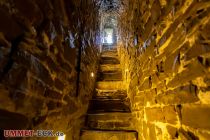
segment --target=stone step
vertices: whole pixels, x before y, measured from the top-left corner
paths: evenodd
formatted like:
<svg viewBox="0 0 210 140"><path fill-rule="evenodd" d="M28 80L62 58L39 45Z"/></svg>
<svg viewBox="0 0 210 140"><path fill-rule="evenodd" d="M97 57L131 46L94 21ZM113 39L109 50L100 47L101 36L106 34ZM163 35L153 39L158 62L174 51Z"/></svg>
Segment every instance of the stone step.
<svg viewBox="0 0 210 140"><path fill-rule="evenodd" d="M101 100L106 100L115 99L126 100L127 98L126 94L125 96L93 96L93 101L94 99Z"/></svg>
<svg viewBox="0 0 210 140"><path fill-rule="evenodd" d="M132 128L132 126L131 121L132 123L132 118L131 113L100 113L98 114L87 114L87 119L86 117L87 122L86 126L90 127L89 128L100 129L104 129L121 130L125 129L127 130Z"/></svg>
<svg viewBox="0 0 210 140"><path fill-rule="evenodd" d="M132 116L130 112L129 113L125 112L126 113L122 112L124 113L120 112L105 113L107 112L103 113L96 113L98 114L92 113L88 113L87 116L89 121L98 120L106 121L107 120L117 120L115 121L122 120L132 120Z"/></svg>
<svg viewBox="0 0 210 140"><path fill-rule="evenodd" d="M87 121L89 122L85 125L89 128L94 129L107 129L116 130L131 129L131 126L130 121L126 120L119 120L121 121L113 120L108 120L104 121L98 120L94 120L90 121Z"/></svg>
<svg viewBox="0 0 210 140"><path fill-rule="evenodd" d="M106 51L117 51L117 46L113 45L115 46L111 45L103 45L102 50L103 48L103 52Z"/></svg>
<svg viewBox="0 0 210 140"><path fill-rule="evenodd" d="M95 95L94 93L93 98L107 98L111 99L114 98L123 99L127 98L127 91L125 90L96 90Z"/></svg>
<svg viewBox="0 0 210 140"><path fill-rule="evenodd" d="M123 90L124 89L123 82L121 81L100 81L96 82L96 89L103 90Z"/></svg>
<svg viewBox="0 0 210 140"><path fill-rule="evenodd" d="M124 101L126 99L122 100L124 99L114 98L94 98L90 100L93 101Z"/></svg>
<svg viewBox="0 0 210 140"><path fill-rule="evenodd" d="M112 99L98 99L100 100L94 99L96 100L90 100L89 106L88 113L94 113L111 112L130 112L129 100Z"/></svg>
<svg viewBox="0 0 210 140"><path fill-rule="evenodd" d="M120 71L113 71L111 72L99 72L98 75L97 80L100 81L121 81L122 79L122 72Z"/></svg>
<svg viewBox="0 0 210 140"><path fill-rule="evenodd" d="M105 56L109 56L116 57L118 56L117 51L118 50L109 50L101 52L101 57Z"/></svg>
<svg viewBox="0 0 210 140"><path fill-rule="evenodd" d="M108 72L117 71L121 71L120 66L120 64L104 64L99 66L99 71L102 72Z"/></svg>
<svg viewBox="0 0 210 140"><path fill-rule="evenodd" d="M114 57L110 57L104 56L105 57L101 57L100 62L100 64L120 64L120 60L119 62L118 58Z"/></svg>
<svg viewBox="0 0 210 140"><path fill-rule="evenodd" d="M119 131L115 130L116 131L110 130L105 130L89 129L84 129L81 131L81 135L80 140L138 140L138 133L136 131L132 130L117 130Z"/></svg>

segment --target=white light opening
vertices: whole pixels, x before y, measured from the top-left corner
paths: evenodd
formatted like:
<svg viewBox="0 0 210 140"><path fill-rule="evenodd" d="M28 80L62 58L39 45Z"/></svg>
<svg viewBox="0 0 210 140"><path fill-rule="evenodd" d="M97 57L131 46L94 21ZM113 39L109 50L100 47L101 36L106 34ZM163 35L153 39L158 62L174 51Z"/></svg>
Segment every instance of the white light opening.
<svg viewBox="0 0 210 140"><path fill-rule="evenodd" d="M107 42L108 44L112 44L113 43L113 39L112 34L109 34L107 37Z"/></svg>
<svg viewBox="0 0 210 140"><path fill-rule="evenodd" d="M113 42L113 29L111 28L105 28L104 30L104 34L103 43L112 44Z"/></svg>

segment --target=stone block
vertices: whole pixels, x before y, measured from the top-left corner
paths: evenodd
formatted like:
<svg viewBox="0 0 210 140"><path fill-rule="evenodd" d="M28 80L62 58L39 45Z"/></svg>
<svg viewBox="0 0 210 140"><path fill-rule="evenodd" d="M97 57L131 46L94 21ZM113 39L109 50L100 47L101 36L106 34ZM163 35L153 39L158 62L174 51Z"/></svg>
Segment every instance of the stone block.
<svg viewBox="0 0 210 140"><path fill-rule="evenodd" d="M191 80L193 80L198 77L201 76L205 75L207 73L205 67L197 60L193 60L192 62L187 65L186 65L184 70L180 73L179 73L170 81L169 82L167 85L167 87L176 87L187 82Z"/></svg>
<svg viewBox="0 0 210 140"><path fill-rule="evenodd" d="M25 93L21 91L11 91L10 94L10 96L9 96L14 103L15 101L15 105L16 103L17 108L22 107L25 105L23 104L27 102L24 100L28 97L25 95L30 93Z"/></svg>
<svg viewBox="0 0 210 140"><path fill-rule="evenodd" d="M165 106L164 108L163 106L163 110L165 121L168 123L173 124L177 124L178 122L178 117L174 106Z"/></svg>
<svg viewBox="0 0 210 140"><path fill-rule="evenodd" d="M198 131L197 137L198 135L199 139L203 140L207 140L210 139L210 133L206 132Z"/></svg>
<svg viewBox="0 0 210 140"><path fill-rule="evenodd" d="M50 89L46 89L44 95L46 97L48 97L54 99L61 100L63 96L62 94L54 90Z"/></svg>
<svg viewBox="0 0 210 140"><path fill-rule="evenodd" d="M61 67L60 69L58 65L52 58L53 57L46 57L48 58L44 57L43 58L39 58L39 60L44 61L42 62L46 63L49 68L50 69L55 72L58 73L62 71L60 71Z"/></svg>
<svg viewBox="0 0 210 140"><path fill-rule="evenodd" d="M13 63L13 66L12 64L11 68L8 69L8 72L5 76L4 74L4 78L5 78L3 82L5 83L5 85L12 87L14 89L22 88L21 87L22 84L26 86L25 83L26 85L25 81L27 78L27 74L28 70L24 67L17 64L18 63Z"/></svg>
<svg viewBox="0 0 210 140"><path fill-rule="evenodd" d="M138 106L143 106L144 104L145 99L145 95L143 93L142 95L134 96L133 104L136 105L134 104L138 104Z"/></svg>
<svg viewBox="0 0 210 140"><path fill-rule="evenodd" d="M177 128L173 127L174 126L167 125L166 128L168 132L170 138L172 139L176 139L178 136L178 132Z"/></svg>
<svg viewBox="0 0 210 140"><path fill-rule="evenodd" d="M186 86L182 86L177 88L173 90L166 91L164 94L160 94L156 96L157 103L160 103L168 105L169 104L175 104L190 103L199 101L199 99L196 94L197 94L196 91L196 86L192 85L188 85Z"/></svg>
<svg viewBox="0 0 210 140"><path fill-rule="evenodd" d="M23 92L15 91L16 92L11 92L12 98L14 102L16 105L16 112L17 112L27 115L29 117L33 117L37 115L44 114L48 113L47 112L47 109L45 105L45 100L44 102L43 98L38 98L39 96L37 97L32 95L28 95L31 94L27 92Z"/></svg>
<svg viewBox="0 0 210 140"><path fill-rule="evenodd" d="M210 114L210 106L208 105L194 105L188 104L190 105L183 105L181 110L182 120L182 124L188 126L198 129L203 129L210 130L210 120L209 122Z"/></svg>
<svg viewBox="0 0 210 140"><path fill-rule="evenodd" d="M210 50L208 46L200 44L197 42L191 47L193 48L190 48L188 52L186 54L186 60L190 60L191 59L199 56L210 52Z"/></svg>
<svg viewBox="0 0 210 140"><path fill-rule="evenodd" d="M156 90L154 89L149 90L151 91L145 91L144 95L145 97L144 103L145 107L147 104L152 105L156 104L155 98L156 96Z"/></svg>
<svg viewBox="0 0 210 140"><path fill-rule="evenodd" d="M154 20L150 17L148 20L149 21L145 24L145 28L142 38L143 36L143 40L147 40L153 29L154 24Z"/></svg>
<svg viewBox="0 0 210 140"><path fill-rule="evenodd" d="M151 76L152 87L154 88L157 87L158 83L159 85L160 80L157 75L157 73L153 74Z"/></svg>
<svg viewBox="0 0 210 140"><path fill-rule="evenodd" d="M154 49L155 41L156 40L150 40L151 42L151 44L147 47L144 55L148 57L153 56L154 56L154 51L155 47ZM152 60L152 59L153 58L149 59Z"/></svg>
<svg viewBox="0 0 210 140"><path fill-rule="evenodd" d="M150 88L152 83L151 84L151 80L148 78L146 78L141 85L141 86L138 87L139 91L142 91Z"/></svg>
<svg viewBox="0 0 210 140"><path fill-rule="evenodd" d="M156 23L159 18L161 14L161 6L159 1L154 1L152 6L151 9L151 16L152 20Z"/></svg>
<svg viewBox="0 0 210 140"><path fill-rule="evenodd" d="M162 129L157 126L155 126L156 131L156 135L157 139L163 139L162 135L163 135Z"/></svg>
<svg viewBox="0 0 210 140"><path fill-rule="evenodd" d="M168 56L165 57L167 57L164 63L164 67L165 73L169 74L173 73L177 73L178 71L178 69L180 65L180 60L179 51L176 51L176 52Z"/></svg>
<svg viewBox="0 0 210 140"><path fill-rule="evenodd" d="M154 108L147 108L145 109L146 117L149 122L160 121L161 122L165 122L164 118L164 114L163 113L162 108L156 108L158 107Z"/></svg>
<svg viewBox="0 0 210 140"><path fill-rule="evenodd" d="M143 122L143 133L144 139L149 139L149 134L147 130L148 130L148 126L146 122L144 120Z"/></svg>
<svg viewBox="0 0 210 140"><path fill-rule="evenodd" d="M149 135L149 139L152 140L157 140L156 135L155 125L153 124L148 123Z"/></svg>
<svg viewBox="0 0 210 140"><path fill-rule="evenodd" d="M38 77L44 82L49 85L53 85L54 82L53 81L52 76L50 72L44 64L42 64L42 63L39 59L32 55L28 52L22 51L18 51L16 55L14 55L15 62L16 62L21 65L27 68L28 69Z"/></svg>
<svg viewBox="0 0 210 140"><path fill-rule="evenodd" d="M26 80L25 79L24 83L22 83L20 88L24 91L24 90L28 90L32 92L33 94L37 94L43 96L46 88L46 85L42 82L40 81L39 77L36 77L31 73L30 72L26 75L28 76Z"/></svg>
<svg viewBox="0 0 210 140"><path fill-rule="evenodd" d="M166 84L165 81L159 81L161 82L157 85L156 89L157 91L157 95L161 94L167 90Z"/></svg>
<svg viewBox="0 0 210 140"><path fill-rule="evenodd" d="M198 91L198 96L201 102L201 103L206 104L210 104L210 87L209 86L206 88L200 88L199 93Z"/></svg>
<svg viewBox="0 0 210 140"><path fill-rule="evenodd" d="M63 109L66 110L62 113L65 115L71 114L77 111L78 111L79 107L80 106L76 103L78 102L74 102L76 101L74 100L68 95L67 94L64 98L64 99L67 103L64 107L63 105Z"/></svg>

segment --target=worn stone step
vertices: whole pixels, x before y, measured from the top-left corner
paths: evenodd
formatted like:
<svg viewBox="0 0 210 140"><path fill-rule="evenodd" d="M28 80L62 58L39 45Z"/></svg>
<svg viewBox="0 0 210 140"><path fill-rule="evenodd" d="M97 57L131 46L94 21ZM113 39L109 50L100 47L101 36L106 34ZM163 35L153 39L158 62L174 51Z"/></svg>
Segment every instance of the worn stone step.
<svg viewBox="0 0 210 140"><path fill-rule="evenodd" d="M117 119L126 119L124 118L131 120L132 118L132 114L129 112L116 112L108 113L105 112L101 113L90 113L86 114L87 116L88 118L89 116L89 120L92 119L99 119L103 120L103 119L105 120L110 119L114 119L112 118Z"/></svg>
<svg viewBox="0 0 210 140"><path fill-rule="evenodd" d="M93 96L93 99L99 99L97 100L104 99L104 100L117 99L123 100L127 99L127 96L126 95L122 96Z"/></svg>
<svg viewBox="0 0 210 140"><path fill-rule="evenodd" d="M113 71L111 72L99 72L98 75L97 80L100 81L121 81L122 79L122 72L120 71Z"/></svg>
<svg viewBox="0 0 210 140"><path fill-rule="evenodd" d="M120 64L120 60L119 62L118 58L114 57L103 56L102 58L101 56L100 63L101 64Z"/></svg>
<svg viewBox="0 0 210 140"><path fill-rule="evenodd" d="M114 98L123 99L127 98L127 91L125 90L96 90L93 96L93 98L107 98L111 99Z"/></svg>
<svg viewBox="0 0 210 140"><path fill-rule="evenodd" d="M89 104L88 114L89 113L104 112L130 112L129 100L109 99L110 100L101 99L99 100L91 100Z"/></svg>
<svg viewBox="0 0 210 140"><path fill-rule="evenodd" d="M83 140L138 140L138 133L136 131L132 130L105 130L89 129L84 129L81 131L81 135L80 139Z"/></svg>
<svg viewBox="0 0 210 140"><path fill-rule="evenodd" d="M103 57L104 56L112 56L117 57L118 56L117 51L118 50L113 49L115 50L109 50L101 52L101 56Z"/></svg>
<svg viewBox="0 0 210 140"><path fill-rule="evenodd" d="M91 101L124 101L124 100L116 98L95 98L91 99Z"/></svg>
<svg viewBox="0 0 210 140"><path fill-rule="evenodd" d="M91 120L93 121L88 121L88 123L86 124L89 128L100 129L107 129L116 130L131 129L131 125L130 121L126 120L119 120L121 121L113 120L102 121L100 120Z"/></svg>
<svg viewBox="0 0 210 140"><path fill-rule="evenodd" d="M87 119L86 117L87 123L86 125L90 128L99 129L111 129L115 130L124 129L131 129L132 127L132 123L131 125L132 120L132 116L131 113L100 113L96 114L87 114Z"/></svg>
<svg viewBox="0 0 210 140"><path fill-rule="evenodd" d="M100 81L96 82L96 89L103 90L123 90L124 88L123 82L121 81Z"/></svg>
<svg viewBox="0 0 210 140"><path fill-rule="evenodd" d="M117 71L121 71L120 66L120 64L103 64L99 66L99 71L102 72L108 72Z"/></svg>
<svg viewBox="0 0 210 140"><path fill-rule="evenodd" d="M117 46L115 45L111 45L105 44L107 45L103 45L102 50L103 48L103 52L106 51L117 51Z"/></svg>

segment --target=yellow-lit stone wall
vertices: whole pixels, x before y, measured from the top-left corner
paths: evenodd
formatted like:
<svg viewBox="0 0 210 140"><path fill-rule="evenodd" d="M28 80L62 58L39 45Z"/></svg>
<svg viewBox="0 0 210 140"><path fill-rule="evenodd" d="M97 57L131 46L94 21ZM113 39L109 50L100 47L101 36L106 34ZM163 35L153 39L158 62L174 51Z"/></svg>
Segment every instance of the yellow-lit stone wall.
<svg viewBox="0 0 210 140"><path fill-rule="evenodd" d="M0 130L7 129L44 129L58 131L62 131L67 135L66 139L71 140L75 140L79 139L80 128L85 119L84 114L86 113L89 100L92 96L95 82L95 78L91 77L91 72L96 73L98 61L98 51L96 42L96 38L98 33L98 14L96 4L93 0L13 0L1 0L0 4L0 91ZM79 94L76 96L78 72L80 72ZM81 46L81 57L80 68L78 67L79 53L77 52ZM54 138L48 138L51 140Z"/></svg>
<svg viewBox="0 0 210 140"><path fill-rule="evenodd" d="M190 140L206 140L210 139L210 84L209 80L210 76L210 41L210 2L207 0L144 0L129 0L125 2L124 13L121 14L120 21L120 39L118 50L120 57L123 70L123 77L128 89L128 94L131 100L135 127L138 131L140 140L169 140L173 139ZM135 38L139 43L134 43Z"/></svg>

